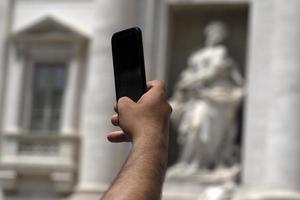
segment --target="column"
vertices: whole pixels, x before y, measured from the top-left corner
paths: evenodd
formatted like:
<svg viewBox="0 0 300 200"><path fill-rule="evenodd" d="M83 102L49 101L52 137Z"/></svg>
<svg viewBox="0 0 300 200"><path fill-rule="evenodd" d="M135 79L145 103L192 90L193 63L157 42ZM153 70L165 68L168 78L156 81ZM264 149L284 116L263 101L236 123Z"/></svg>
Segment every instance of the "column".
<svg viewBox="0 0 300 200"><path fill-rule="evenodd" d="M0 126L2 126L3 105L4 99L4 90L6 78L6 66L7 61L6 57L7 39L10 20L10 5L11 1L7 0L0 0L0 123L1 121Z"/></svg>
<svg viewBox="0 0 300 200"><path fill-rule="evenodd" d="M128 153L128 145L120 144L118 145L109 143L106 138L106 134L113 129L110 123L110 118L113 113L113 104L115 101L115 93L111 49L110 41L113 32L135 25L136 18L135 16L136 10L135 8L136 4L136 0L97 0L97 15L95 19L96 23L95 32L91 48L89 68L87 70L86 79L86 85L84 91L83 107L81 117L81 144L79 181L76 194L71 198L80 200L99 199L100 195L106 190L119 170L125 160Z"/></svg>
<svg viewBox="0 0 300 200"><path fill-rule="evenodd" d="M3 110L4 96L5 79L6 80L5 76L6 71L6 67L5 65L7 60L5 58L5 54L7 46L6 44L7 42L9 23L10 0L0 0L0 126L2 131ZM3 197L2 186L0 186L0 200L4 199ZM0 144L1 150L2 148L2 143ZM0 154L3 154L2 150L1 151ZM2 141L1 137L0 141Z"/></svg>
<svg viewBox="0 0 300 200"><path fill-rule="evenodd" d="M252 5L250 51L248 77L248 89L246 123L244 143L244 151L243 174L242 178L244 191L237 199L257 200L266 199L278 200L285 199L300 199L300 162L299 158L300 152L300 69L300 58L299 54L300 50L300 24L297 22L300 17L300 1L296 0L292 0L288 2L280 0L254 0Z"/></svg>
<svg viewBox="0 0 300 200"><path fill-rule="evenodd" d="M268 106L270 101L269 94L270 72L272 27L273 21L272 15L273 13L272 0L253 0L250 9L250 20L249 33L250 37L249 44L249 54L247 66L247 95L245 105L245 118L244 122L245 126L244 130L243 147L243 162L242 160L243 167L242 176L243 186L249 190L253 189L256 190L263 187L262 181L265 174L265 166L266 137L268 112L269 108Z"/></svg>
<svg viewBox="0 0 300 200"><path fill-rule="evenodd" d="M18 51L16 45L11 45L9 55L8 72L8 76L6 88L5 98L3 124L3 128L5 132L12 132L17 133L20 129L20 120L21 108L21 104L23 100L22 96L24 89L24 82L23 84L24 76L24 70L25 64L22 60L22 56Z"/></svg>
<svg viewBox="0 0 300 200"><path fill-rule="evenodd" d="M273 37L272 45L272 66L271 70L272 82L270 89L271 93L270 104L270 116L268 125L267 154L266 186L273 191L278 191L295 192L300 190L300 113L300 27L300 0L294 0L287 1L278 0L274 0L274 28L272 33ZM300 199L300 192L298 196Z"/></svg>
<svg viewBox="0 0 300 200"><path fill-rule="evenodd" d="M78 131L78 119L80 108L79 110L80 96L80 88L82 83L81 82L82 70L83 66L81 66L81 63L80 46L76 46L74 49L74 54L69 64L68 69L67 79L65 91L65 95L64 99L62 116L61 131L64 134L73 134Z"/></svg>

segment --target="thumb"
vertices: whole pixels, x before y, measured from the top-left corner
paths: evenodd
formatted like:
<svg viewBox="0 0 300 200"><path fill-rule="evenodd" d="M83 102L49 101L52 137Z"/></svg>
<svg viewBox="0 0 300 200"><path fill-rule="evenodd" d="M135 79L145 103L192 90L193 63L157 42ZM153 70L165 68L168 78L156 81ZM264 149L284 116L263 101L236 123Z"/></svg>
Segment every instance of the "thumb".
<svg viewBox="0 0 300 200"><path fill-rule="evenodd" d="M119 99L118 102L118 111L121 112L124 110L128 109L129 107L129 109L135 105L136 103L128 97L123 97Z"/></svg>

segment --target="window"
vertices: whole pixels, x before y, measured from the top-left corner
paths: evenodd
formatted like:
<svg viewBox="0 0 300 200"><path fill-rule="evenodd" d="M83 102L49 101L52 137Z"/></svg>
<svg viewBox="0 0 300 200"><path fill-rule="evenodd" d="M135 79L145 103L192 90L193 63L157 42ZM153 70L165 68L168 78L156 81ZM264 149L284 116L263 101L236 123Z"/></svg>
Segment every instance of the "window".
<svg viewBox="0 0 300 200"><path fill-rule="evenodd" d="M44 131L49 132L57 131L59 130L61 115L61 108L63 97L66 79L66 64L62 64L58 63L56 64L38 63L34 65L33 73L32 100L31 109L30 130L33 132Z"/></svg>

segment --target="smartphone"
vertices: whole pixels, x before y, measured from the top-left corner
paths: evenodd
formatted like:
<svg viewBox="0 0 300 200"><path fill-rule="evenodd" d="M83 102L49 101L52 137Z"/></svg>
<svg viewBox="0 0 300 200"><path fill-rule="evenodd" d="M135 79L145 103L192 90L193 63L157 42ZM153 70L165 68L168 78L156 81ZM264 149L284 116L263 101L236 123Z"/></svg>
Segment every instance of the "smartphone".
<svg viewBox="0 0 300 200"><path fill-rule="evenodd" d="M142 37L142 33L139 27L136 27L128 29L113 34L111 44L112 42L112 49L114 72L115 82L116 96L117 100L122 97L126 96L137 102L140 98L146 91L146 82L145 69L143 49Z"/></svg>

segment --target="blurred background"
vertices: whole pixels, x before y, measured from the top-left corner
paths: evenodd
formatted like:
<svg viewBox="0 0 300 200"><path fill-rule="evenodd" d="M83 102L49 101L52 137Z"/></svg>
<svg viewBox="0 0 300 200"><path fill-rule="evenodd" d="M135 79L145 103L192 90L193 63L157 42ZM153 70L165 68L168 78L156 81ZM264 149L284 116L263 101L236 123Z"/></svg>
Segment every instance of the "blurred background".
<svg viewBox="0 0 300 200"><path fill-rule="evenodd" d="M166 81L168 97L173 108L170 138L169 166L164 187L163 200L249 200L276 199L281 200L300 199L300 22L300 0L64 0L0 0L0 127L1 131L0 162L0 189L2 200L58 200L62 199L79 200L98 200L114 179L130 151L130 144L110 144L106 139L106 133L114 129L110 124L115 94L110 40L113 33L134 26L142 27L147 79L160 79Z"/></svg>

